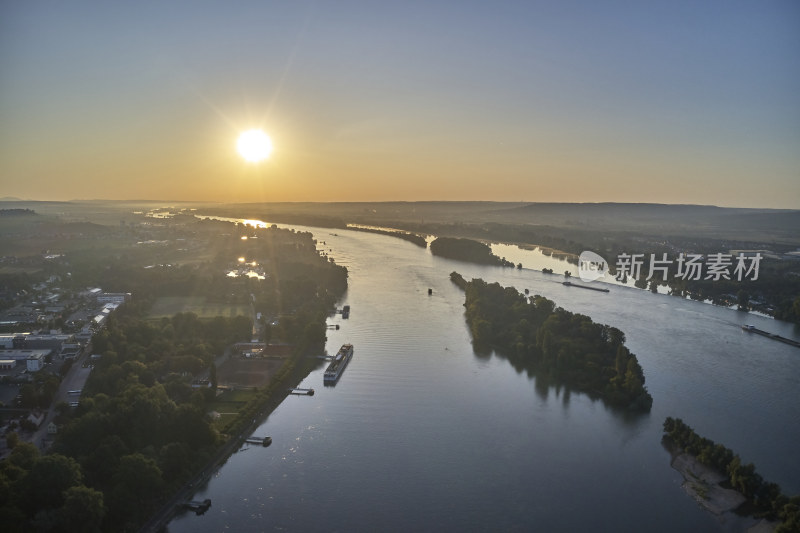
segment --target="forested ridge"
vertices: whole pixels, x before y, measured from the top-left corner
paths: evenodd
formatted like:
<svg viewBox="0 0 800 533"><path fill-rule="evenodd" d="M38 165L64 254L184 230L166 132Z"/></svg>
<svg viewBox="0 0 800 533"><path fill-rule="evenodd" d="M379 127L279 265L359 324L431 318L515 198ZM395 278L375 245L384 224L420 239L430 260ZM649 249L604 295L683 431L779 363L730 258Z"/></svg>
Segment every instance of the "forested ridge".
<svg viewBox="0 0 800 533"><path fill-rule="evenodd" d="M588 316L572 313L556 306L554 302L540 295L526 297L512 287L504 287L478 279L468 282L454 271L450 278L465 291L466 319L476 345L493 348L506 357L519 369L524 369L533 374L546 376L567 385L577 391L601 398L610 405L646 413L651 408L652 398L644 386L645 377L636 357L624 345L625 337L623 332L610 326L595 323Z"/></svg>
<svg viewBox="0 0 800 533"><path fill-rule="evenodd" d="M712 468L727 476L726 484L747 498L746 511L756 516L783 521L775 530L776 533L800 532L800 495L789 498L782 493L779 485L765 481L755 470L753 463L742 464L741 458L730 449L707 438L700 437L693 429L678 418L667 417L663 423L665 443L674 450L682 451L695 457L699 462Z"/></svg>

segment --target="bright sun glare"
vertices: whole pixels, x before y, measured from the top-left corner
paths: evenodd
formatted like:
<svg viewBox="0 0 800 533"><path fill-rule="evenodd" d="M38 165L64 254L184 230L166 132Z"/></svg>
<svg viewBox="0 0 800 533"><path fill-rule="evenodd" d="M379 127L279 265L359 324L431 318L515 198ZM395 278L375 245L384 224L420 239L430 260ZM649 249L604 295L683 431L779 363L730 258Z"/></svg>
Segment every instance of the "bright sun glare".
<svg viewBox="0 0 800 533"><path fill-rule="evenodd" d="M255 129L251 129L240 134L237 143L237 150L242 157L249 162L256 163L268 158L272 150L272 143L269 137L261 130Z"/></svg>

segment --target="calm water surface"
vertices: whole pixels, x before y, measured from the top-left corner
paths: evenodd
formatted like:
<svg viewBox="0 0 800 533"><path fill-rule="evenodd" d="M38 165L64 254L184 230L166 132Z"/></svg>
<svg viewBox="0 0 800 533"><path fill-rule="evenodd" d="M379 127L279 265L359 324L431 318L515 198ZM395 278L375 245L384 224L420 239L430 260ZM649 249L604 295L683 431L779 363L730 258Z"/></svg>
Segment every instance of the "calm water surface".
<svg viewBox="0 0 800 533"><path fill-rule="evenodd" d="M727 514L721 521L704 511L681 488L682 477L669 466L670 458L659 442L665 416L681 417L701 434L730 447L788 493L800 493L800 349L743 332L738 326L746 322L788 337L800 338L793 325L713 306L613 285L609 294L561 286L562 278L535 271L484 267L433 257L428 251L396 238L354 231L297 228L312 231L324 250L349 269L349 288L341 303L352 305L350 319L330 318L342 328L328 333L327 351L333 354L344 341L355 344L354 358L335 387L323 387L323 362L300 386L316 388L316 396L288 397L254 434L274 437L270 448L245 446L229 459L195 497L213 499L206 515L182 514L169 523L170 533L218 531L738 531L748 523ZM559 305L621 329L643 367L654 402L651 414L631 419L581 395L547 385L516 371L503 357L475 355L463 316L464 295L447 277L452 270L546 296ZM535 268L548 266L532 255L513 260Z"/></svg>

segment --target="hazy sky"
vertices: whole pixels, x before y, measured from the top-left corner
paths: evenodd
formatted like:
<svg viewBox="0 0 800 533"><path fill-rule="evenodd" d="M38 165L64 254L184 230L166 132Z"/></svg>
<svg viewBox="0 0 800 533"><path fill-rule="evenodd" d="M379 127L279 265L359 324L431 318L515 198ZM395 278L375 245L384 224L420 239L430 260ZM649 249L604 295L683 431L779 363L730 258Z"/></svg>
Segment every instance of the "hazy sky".
<svg viewBox="0 0 800 533"><path fill-rule="evenodd" d="M89 198L234 201L502 200L519 201L632 201L800 208L800 3L796 0L636 1L319 1L137 2L0 0L0 196L58 200ZM266 130L275 146L270 159L257 165L245 162L234 150L238 133L255 126Z"/></svg>

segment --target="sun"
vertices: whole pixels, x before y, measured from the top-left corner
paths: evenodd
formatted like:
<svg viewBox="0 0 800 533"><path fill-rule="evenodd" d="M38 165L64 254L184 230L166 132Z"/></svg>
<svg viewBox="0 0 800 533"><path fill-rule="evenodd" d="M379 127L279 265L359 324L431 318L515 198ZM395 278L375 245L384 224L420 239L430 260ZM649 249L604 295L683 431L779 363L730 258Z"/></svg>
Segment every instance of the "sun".
<svg viewBox="0 0 800 533"><path fill-rule="evenodd" d="M237 151L246 161L256 163L268 158L272 150L272 143L270 139L262 130L256 129L251 129L240 134L237 141Z"/></svg>

